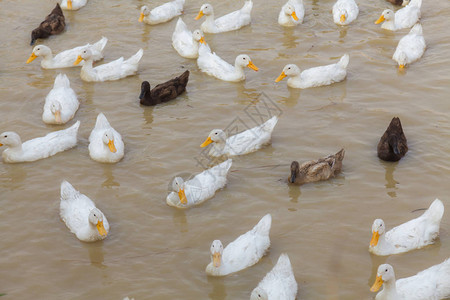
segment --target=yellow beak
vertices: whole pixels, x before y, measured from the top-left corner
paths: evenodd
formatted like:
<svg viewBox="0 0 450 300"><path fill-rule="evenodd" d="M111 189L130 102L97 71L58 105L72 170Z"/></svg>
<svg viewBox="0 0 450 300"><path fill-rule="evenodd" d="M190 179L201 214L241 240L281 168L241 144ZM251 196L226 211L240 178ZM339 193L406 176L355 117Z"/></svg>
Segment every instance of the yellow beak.
<svg viewBox="0 0 450 300"><path fill-rule="evenodd" d="M77 65L84 59L80 56L82 55L78 55L77 59L74 63L74 65Z"/></svg>
<svg viewBox="0 0 450 300"><path fill-rule="evenodd" d="M200 10L198 14L195 18L195 20L199 20L200 18L204 16L204 14L202 10L201 11Z"/></svg>
<svg viewBox="0 0 450 300"><path fill-rule="evenodd" d="M142 13L141 13L139 18L138 21L141 22L144 20L145 15Z"/></svg>
<svg viewBox="0 0 450 300"><path fill-rule="evenodd" d="M103 225L103 221L98 221L97 225L96 226L98 231L100 235L105 236L107 235L107 233Z"/></svg>
<svg viewBox="0 0 450 300"><path fill-rule="evenodd" d="M72 0L67 0L67 6L69 10L72 10Z"/></svg>
<svg viewBox="0 0 450 300"><path fill-rule="evenodd" d="M385 19L384 15L381 15L377 21L375 21L375 24L378 24L384 21L385 21Z"/></svg>
<svg viewBox="0 0 450 300"><path fill-rule="evenodd" d="M404 69L405 67L405 65L404 64L400 64L399 67L399 69Z"/></svg>
<svg viewBox="0 0 450 300"><path fill-rule="evenodd" d="M185 194L184 189L180 189L178 193L180 200L181 203L183 204L187 204L187 199Z"/></svg>
<svg viewBox="0 0 450 300"><path fill-rule="evenodd" d="M200 40L199 39L199 43L206 44L204 37L202 36Z"/></svg>
<svg viewBox="0 0 450 300"><path fill-rule="evenodd" d="M376 232L373 232L372 238L370 242L370 246L372 246L372 247L377 245L379 239L379 235L378 231L374 231Z"/></svg>
<svg viewBox="0 0 450 300"><path fill-rule="evenodd" d="M345 15L343 15L345 14L341 15L340 20L341 23L344 23L346 19Z"/></svg>
<svg viewBox="0 0 450 300"><path fill-rule="evenodd" d="M218 268L219 266L220 268L221 262L221 254L219 252L215 252L213 255L213 263L214 267Z"/></svg>
<svg viewBox="0 0 450 300"><path fill-rule="evenodd" d="M255 66L252 62L253 61L249 61L248 65L246 66L249 67L251 69L255 70L253 71L258 71L259 70L258 67Z"/></svg>
<svg viewBox="0 0 450 300"><path fill-rule="evenodd" d="M202 148L207 146L213 142L211 138L212 137L208 137L200 146L201 148L202 146Z"/></svg>
<svg viewBox="0 0 450 300"><path fill-rule="evenodd" d="M63 122L61 120L61 113L59 110L55 112L55 122L59 123Z"/></svg>
<svg viewBox="0 0 450 300"><path fill-rule="evenodd" d="M299 19L296 14L295 11L294 12L293 11L291 15L295 21L298 21Z"/></svg>
<svg viewBox="0 0 450 300"><path fill-rule="evenodd" d="M38 57L34 54L34 51L30 56L26 62L27 64L31 62Z"/></svg>
<svg viewBox="0 0 450 300"><path fill-rule="evenodd" d="M0 147L4 145L0 143Z"/></svg>
<svg viewBox="0 0 450 300"><path fill-rule="evenodd" d="M109 148L111 152L115 153L117 151L113 140L109 140L108 145Z"/></svg>
<svg viewBox="0 0 450 300"><path fill-rule="evenodd" d="M371 288L370 291L375 292L376 292L380 289L383 284L383 280L381 275L376 277L376 281L375 282Z"/></svg>
<svg viewBox="0 0 450 300"><path fill-rule="evenodd" d="M276 78L275 82L278 82L285 78L287 76L284 72L284 71Z"/></svg>

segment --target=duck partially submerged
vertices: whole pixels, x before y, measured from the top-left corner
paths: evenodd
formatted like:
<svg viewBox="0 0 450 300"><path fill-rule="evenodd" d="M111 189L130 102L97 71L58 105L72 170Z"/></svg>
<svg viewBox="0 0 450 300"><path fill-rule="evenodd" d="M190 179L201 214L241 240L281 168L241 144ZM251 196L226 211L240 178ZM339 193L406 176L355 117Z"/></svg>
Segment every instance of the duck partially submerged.
<svg viewBox="0 0 450 300"><path fill-rule="evenodd" d="M52 35L61 33L65 27L65 18L60 6L58 2L55 7L52 11L39 26L32 31L31 36L31 40L30 45L34 45L35 41L40 38L46 38Z"/></svg>
<svg viewBox="0 0 450 300"><path fill-rule="evenodd" d="M291 162L291 174L288 180L289 182L301 185L302 184L324 180L334 177L342 170L342 162L344 158L345 153L344 149L342 149L334 155L330 155L326 157L304 163L301 165L296 161Z"/></svg>
<svg viewBox="0 0 450 300"><path fill-rule="evenodd" d="M110 124L103 113L99 113L97 117L96 124L89 137L89 154L92 159L99 162L108 163L115 163L119 161L123 158L124 154L124 144L121 136Z"/></svg>
<svg viewBox="0 0 450 300"><path fill-rule="evenodd" d="M359 9L355 1L353 0L338 0L333 6L332 12L333 16L333 20L335 24L340 25L347 25L354 21L357 17L359 13Z"/></svg>
<svg viewBox="0 0 450 300"><path fill-rule="evenodd" d="M172 45L179 55L186 58L198 58L199 44L205 42L202 31L198 29L192 32L188 29L186 25L180 17L177 22L175 29L172 35Z"/></svg>
<svg viewBox="0 0 450 300"><path fill-rule="evenodd" d="M422 57L425 51L426 45L423 35L421 23L416 23L407 35L401 38L399 42L395 52L393 55L392 59L398 63L400 69L403 69L408 63L408 65L416 61Z"/></svg>
<svg viewBox="0 0 450 300"><path fill-rule="evenodd" d="M75 114L79 107L79 102L76 95L74 91L70 86L70 82L65 74L58 74L55 80L53 88L46 97L42 116L43 122L47 124L64 124L73 118Z"/></svg>
<svg viewBox="0 0 450 300"><path fill-rule="evenodd" d="M141 93L139 97L141 105L151 106L159 104L174 99L180 95L185 92L186 88L189 78L189 71L187 70L179 76L172 79L166 82L159 84L150 90L150 83L147 81L142 82L141 87Z"/></svg>
<svg viewBox="0 0 450 300"><path fill-rule="evenodd" d="M195 19L198 20L204 16L205 16L206 20L201 24L201 30L206 33L217 33L230 31L239 29L244 26L251 24L251 12L253 5L252 0L246 0L243 7L239 10L232 12L216 19L214 17L214 13L213 6L207 3L202 5L198 14Z"/></svg>
<svg viewBox="0 0 450 300"><path fill-rule="evenodd" d="M400 120L398 117L394 117L391 121L388 127L381 138L378 144L377 149L377 153L379 158L386 161L398 161L407 153L408 149L406 137L404 134Z"/></svg>
<svg viewBox="0 0 450 300"><path fill-rule="evenodd" d="M138 21L146 23L150 25L153 25L166 22L174 18L174 17L182 14L185 0L173 0L157 7L156 7L151 10L146 6L142 6L141 9L140 17Z"/></svg>

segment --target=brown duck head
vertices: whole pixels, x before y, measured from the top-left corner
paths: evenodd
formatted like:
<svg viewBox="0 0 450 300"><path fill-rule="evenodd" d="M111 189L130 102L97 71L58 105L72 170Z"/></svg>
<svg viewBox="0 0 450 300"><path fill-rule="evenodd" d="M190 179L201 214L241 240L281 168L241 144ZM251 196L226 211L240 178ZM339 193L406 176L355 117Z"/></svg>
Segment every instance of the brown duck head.
<svg viewBox="0 0 450 300"><path fill-rule="evenodd" d="M289 178L289 182L291 183L295 183L295 181L299 173L299 165L298 161L293 161L290 168L291 170L291 174Z"/></svg>

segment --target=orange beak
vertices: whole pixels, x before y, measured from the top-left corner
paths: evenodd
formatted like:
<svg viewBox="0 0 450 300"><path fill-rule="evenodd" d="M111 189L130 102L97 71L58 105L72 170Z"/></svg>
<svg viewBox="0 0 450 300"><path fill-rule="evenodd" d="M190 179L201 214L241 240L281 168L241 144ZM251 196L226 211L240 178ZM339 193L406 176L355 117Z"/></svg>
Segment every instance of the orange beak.
<svg viewBox="0 0 450 300"><path fill-rule="evenodd" d="M199 43L206 44L204 37L202 36L200 40L199 39Z"/></svg>
<svg viewBox="0 0 450 300"><path fill-rule="evenodd" d="M343 23L345 22L346 18L344 14L343 13L340 17L340 22Z"/></svg>
<svg viewBox="0 0 450 300"><path fill-rule="evenodd" d="M59 110L55 112L55 122L59 123L63 122L61 120L61 113Z"/></svg>
<svg viewBox="0 0 450 300"><path fill-rule="evenodd" d="M180 200L181 203L183 204L187 204L187 199L185 194L184 189L180 189L178 193Z"/></svg>
<svg viewBox="0 0 450 300"><path fill-rule="evenodd" d="M378 24L384 21L385 21L385 19L384 15L381 15L377 21L375 21L375 24Z"/></svg>
<svg viewBox="0 0 450 300"><path fill-rule="evenodd" d="M378 231L374 231L376 232L373 232L372 238L370 242L370 246L372 246L372 247L377 245L379 238L380 235L379 235Z"/></svg>
<svg viewBox="0 0 450 300"><path fill-rule="evenodd" d="M246 66L255 71L258 71L259 70L258 67L255 66L252 62L253 61L249 61L248 65Z"/></svg>
<svg viewBox="0 0 450 300"><path fill-rule="evenodd" d="M295 21L298 21L299 19L296 14L295 11L294 12L293 11L291 15Z"/></svg>
<svg viewBox="0 0 450 300"><path fill-rule="evenodd" d="M211 138L212 137L208 137L200 146L201 148L202 146L202 148L207 146L213 142Z"/></svg>
<svg viewBox="0 0 450 300"><path fill-rule="evenodd" d="M72 0L67 0L67 6L69 10L72 10Z"/></svg>
<svg viewBox="0 0 450 300"><path fill-rule="evenodd" d="M199 11L198 15L195 17L195 20L199 20L200 18L204 16L204 15L203 11Z"/></svg>
<svg viewBox="0 0 450 300"><path fill-rule="evenodd" d="M383 280L381 275L376 277L376 281L375 282L371 288L370 291L375 292L376 292L380 289L383 284Z"/></svg>
<svg viewBox="0 0 450 300"><path fill-rule="evenodd" d="M0 147L4 145L0 143Z"/></svg>
<svg viewBox="0 0 450 300"><path fill-rule="evenodd" d="M96 226L98 231L100 235L105 236L107 235L107 231L105 229L103 225L103 221L98 221L97 225Z"/></svg>
<svg viewBox="0 0 450 300"><path fill-rule="evenodd" d="M399 67L400 70L402 70L406 67L405 66L404 64L400 64Z"/></svg>
<svg viewBox="0 0 450 300"><path fill-rule="evenodd" d="M74 65L77 65L84 59L80 56L82 55L78 55L77 59L74 63Z"/></svg>
<svg viewBox="0 0 450 300"><path fill-rule="evenodd" d="M285 78L287 76L284 72L284 71L276 78L275 82L278 82Z"/></svg>
<svg viewBox="0 0 450 300"><path fill-rule="evenodd" d="M142 13L141 13L139 18L138 21L138 22L142 22L144 19L145 15Z"/></svg>
<svg viewBox="0 0 450 300"><path fill-rule="evenodd" d="M113 140L109 140L108 145L109 148L112 153L115 153L117 151L115 145L114 146L114 142Z"/></svg>
<svg viewBox="0 0 450 300"><path fill-rule="evenodd" d="M213 255L213 264L216 268L220 267L221 263L221 254L219 252L215 252Z"/></svg>
<svg viewBox="0 0 450 300"><path fill-rule="evenodd" d="M38 57L34 54L34 51L30 56L26 62L27 64L31 62Z"/></svg>

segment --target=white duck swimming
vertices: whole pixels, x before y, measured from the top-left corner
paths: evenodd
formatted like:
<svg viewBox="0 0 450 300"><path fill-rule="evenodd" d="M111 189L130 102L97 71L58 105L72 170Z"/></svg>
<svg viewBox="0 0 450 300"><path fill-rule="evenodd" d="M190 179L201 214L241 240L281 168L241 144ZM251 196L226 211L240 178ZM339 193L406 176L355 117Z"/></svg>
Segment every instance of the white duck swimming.
<svg viewBox="0 0 450 300"><path fill-rule="evenodd" d="M72 233L76 235L79 240L86 242L92 242L105 239L110 229L106 216L95 206L94 202L85 195L76 190L70 183L64 180L61 184L60 213L60 216Z"/></svg>
<svg viewBox="0 0 450 300"><path fill-rule="evenodd" d="M284 253L279 256L279 258L276 265L273 268L260 282L256 288L252 291L250 300L295 300L297 293L298 287L288 255Z"/></svg>
<svg viewBox="0 0 450 300"><path fill-rule="evenodd" d="M183 9L185 0L173 0L175 1L168 2L164 4L154 8L151 10L146 6L142 6L140 15L139 22L144 22L148 24L153 25L166 22L183 13Z"/></svg>
<svg viewBox="0 0 450 300"><path fill-rule="evenodd" d="M290 77L287 82L288 87L303 89L333 84L344 80L347 74L347 70L346 69L349 62L349 57L347 53L341 57L340 61L334 64L311 68L301 72L300 68L294 64L289 64L285 66L282 72L274 82L278 82L289 75Z"/></svg>
<svg viewBox="0 0 450 300"><path fill-rule="evenodd" d="M96 124L89 137L89 154L92 159L99 162L108 163L115 163L119 161L123 158L124 154L124 144L121 135L111 126L103 113L99 113L97 117Z"/></svg>
<svg viewBox="0 0 450 300"><path fill-rule="evenodd" d="M65 74L58 74L55 80L53 88L46 97L42 116L43 122L49 124L64 124L73 118L75 114L79 107L79 102L76 95L74 91L70 86L69 80Z"/></svg>
<svg viewBox="0 0 450 300"><path fill-rule="evenodd" d="M41 64L42 69L50 69L61 68L76 67L73 62L76 60L80 52L90 47L92 53L92 57L93 61L97 61L103 59L103 51L106 45L108 40L106 37L102 37L102 39L92 45L88 43L88 44L71 49L63 51L54 56L50 48L44 45L38 45L34 47L32 53L28 59L26 63L28 64L38 57L43 57ZM80 66L84 65L84 62L80 62Z"/></svg>
<svg viewBox="0 0 450 300"><path fill-rule="evenodd" d="M215 77L221 80L233 82L237 82L245 80L244 66L250 68L258 72L258 69L253 63L248 55L244 54L238 55L235 60L235 64L234 66L225 61L216 54L211 52L211 50L207 44L200 44L199 49L199 55L197 61L198 66L202 72L204 72L211 76Z"/></svg>
<svg viewBox="0 0 450 300"><path fill-rule="evenodd" d="M384 22L381 26L381 28L394 31L405 28L409 28L416 24L420 18L421 14L420 7L421 9L422 0L412 0L403 8L394 13L392 10L388 9L384 10L379 18L374 24L378 24L384 21Z"/></svg>
<svg viewBox="0 0 450 300"><path fill-rule="evenodd" d="M305 9L304 10L304 5L302 0L288 0L282 7L279 14L278 19L278 23L283 26L289 27L290 26L294 26L302 23L304 19Z"/></svg>
<svg viewBox="0 0 450 300"><path fill-rule="evenodd" d="M43 137L32 139L22 143L20 136L14 132L5 132L0 135L0 146L4 145L8 147L2 152L3 161L7 163L30 162L49 157L63 151L67 150L76 146L77 142L77 134L80 123L78 120L74 125L66 129L52 132Z"/></svg>
<svg viewBox="0 0 450 300"><path fill-rule="evenodd" d="M270 143L272 133L278 121L278 116L274 116L262 124L258 126L244 131L230 137L221 129L215 129L211 131L207 139L199 146L205 147L212 143L212 146L208 155L218 157L224 155L230 156L247 154L259 150L264 145Z"/></svg>
<svg viewBox="0 0 450 300"><path fill-rule="evenodd" d="M85 49L79 54L77 60L73 63L76 65L85 59L85 63L81 69L80 75L82 80L90 82L106 81L111 80L117 80L137 73L138 67L139 62L142 57L143 53L143 49L140 49L137 53L126 60L122 57L111 62L93 68L93 60L92 53L90 49Z"/></svg>
<svg viewBox="0 0 450 300"><path fill-rule="evenodd" d="M349 24L356 19L359 13L359 9L355 1L353 0L338 0L333 6L332 12L333 16L333 21L338 25L347 25Z"/></svg>
<svg viewBox="0 0 450 300"><path fill-rule="evenodd" d="M188 30L186 25L180 17L177 22L175 29L172 36L172 45L179 55L186 58L197 58L199 54L198 55L199 47L199 43L205 43L203 33L198 29L192 32Z"/></svg>
<svg viewBox="0 0 450 300"><path fill-rule="evenodd" d="M170 206L181 208L184 208L198 205L211 198L212 198L217 190L222 188L226 185L228 172L232 164L232 160L228 158L228 160L202 172L185 182L181 177L175 177L172 184L173 191L166 197L166 203Z"/></svg>
<svg viewBox="0 0 450 300"><path fill-rule="evenodd" d="M86 5L87 1L88 0L62 0L60 5L63 10L77 10Z"/></svg>
<svg viewBox="0 0 450 300"><path fill-rule="evenodd" d="M401 38L399 42L395 52L392 58L393 60L397 61L400 69L403 69L406 65L416 61L421 58L424 53L426 45L423 35L421 23L416 23L407 35Z"/></svg>
<svg viewBox="0 0 450 300"><path fill-rule="evenodd" d="M205 270L207 274L214 276L222 276L242 270L255 264L265 255L270 245L270 239L269 235L272 219L270 214L266 214L253 229L240 236L235 240L227 245L228 246L224 249L220 240L214 240L210 248L211 256L211 263L208 264Z"/></svg>
<svg viewBox="0 0 450 300"><path fill-rule="evenodd" d="M204 16L205 16L206 20L201 24L201 30L206 33L217 33L231 31L236 30L251 23L251 12L253 5L252 0L246 0L243 7L240 10L234 11L219 18L215 19L214 14L213 6L210 4L203 4L200 9L199 13L195 19L197 20Z"/></svg>
<svg viewBox="0 0 450 300"><path fill-rule="evenodd" d="M450 298L450 259L448 259L443 262L420 272L413 276L396 280L394 270L392 266L388 264L383 264L378 267L376 280L371 289L372 292L377 292L383 285L383 290L376 295L375 300L437 300Z"/></svg>
<svg viewBox="0 0 450 300"><path fill-rule="evenodd" d="M372 238L370 242L369 251L370 252L377 255L388 255L401 253L420 248L434 243L435 239L439 236L440 223L444 212L444 205L439 199L435 199L428 209L428 210L419 217L411 220L396 227L387 232L383 220L379 219L375 220L372 226Z"/></svg>

